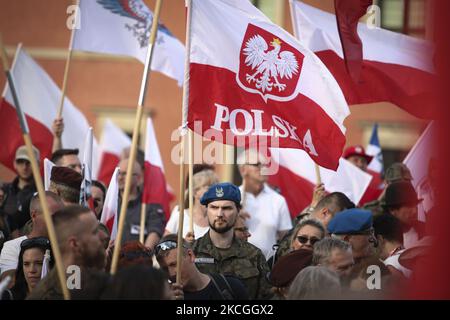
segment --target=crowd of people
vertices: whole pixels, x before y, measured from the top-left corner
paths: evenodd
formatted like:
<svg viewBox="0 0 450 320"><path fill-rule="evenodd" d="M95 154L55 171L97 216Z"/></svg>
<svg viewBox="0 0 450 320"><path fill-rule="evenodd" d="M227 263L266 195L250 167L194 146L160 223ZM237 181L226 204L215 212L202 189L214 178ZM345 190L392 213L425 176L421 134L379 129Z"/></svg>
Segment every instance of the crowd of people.
<svg viewBox="0 0 450 320"><path fill-rule="evenodd" d="M175 206L167 222L162 204L147 204L144 243L139 242L144 156L139 151L133 169L122 243L110 241L110 228L100 223L107 188L101 181L92 181L93 210L80 205L80 189L83 178L77 149L55 149L51 160L57 165L52 168L49 188L43 196L37 193L26 148L22 146L17 149L14 165L17 176L12 182L3 184L0 190L0 267L1 299L10 300L35 299L63 299L63 292L59 282L52 250L39 198L45 197L53 222L66 276L74 265L80 270L79 285L70 289L71 299L164 299L211 300L384 298L397 297L414 277L414 265L425 257L434 237L427 233L426 224L418 220L417 206L421 201L411 183L411 174L405 164L395 163L385 171L385 188L377 199L358 207L342 192L327 193L322 184L316 186L310 205L292 219L285 198L269 185L264 171L268 160L260 155L242 154L237 162L242 180L241 187L220 181L212 165L194 165L193 195L185 194L186 209L192 196L193 231L189 227L191 217L187 208L184 213L183 242L178 243L179 207ZM367 156L361 147L353 147L345 154L348 159L363 170L367 169ZM119 163L119 208L127 173L128 157L126 151ZM113 247L121 245L117 273L109 275ZM181 273L177 283L177 249L182 246ZM34 149L35 156L39 160L39 150Z"/></svg>

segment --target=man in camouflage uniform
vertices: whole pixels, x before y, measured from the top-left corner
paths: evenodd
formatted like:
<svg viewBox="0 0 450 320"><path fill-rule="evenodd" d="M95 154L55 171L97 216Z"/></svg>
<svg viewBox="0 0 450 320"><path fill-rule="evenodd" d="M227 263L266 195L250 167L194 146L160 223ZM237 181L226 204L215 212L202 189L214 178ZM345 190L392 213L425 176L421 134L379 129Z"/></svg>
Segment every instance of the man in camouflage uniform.
<svg viewBox="0 0 450 320"><path fill-rule="evenodd" d="M220 183L211 186L201 199L201 203L207 207L207 212L210 229L204 236L196 240L192 248L196 256L196 264L199 270L203 273L219 273L233 275L239 278L247 288L252 299L268 299L272 297L271 287L267 280L267 275L269 271L265 258L261 251L253 245L247 242L242 241L234 237L233 227L239 213L240 207L241 197L239 189L235 185L228 183Z"/></svg>
<svg viewBox="0 0 450 320"><path fill-rule="evenodd" d="M406 181L411 182L412 178L409 168L405 164L397 162L392 164L386 171L385 175L385 179L386 187L392 183L400 181ZM380 199L369 202L364 205L363 208L364 209L372 211L373 215L378 215L383 214L384 210L383 206L385 206L385 192L386 188L385 189L380 198Z"/></svg>

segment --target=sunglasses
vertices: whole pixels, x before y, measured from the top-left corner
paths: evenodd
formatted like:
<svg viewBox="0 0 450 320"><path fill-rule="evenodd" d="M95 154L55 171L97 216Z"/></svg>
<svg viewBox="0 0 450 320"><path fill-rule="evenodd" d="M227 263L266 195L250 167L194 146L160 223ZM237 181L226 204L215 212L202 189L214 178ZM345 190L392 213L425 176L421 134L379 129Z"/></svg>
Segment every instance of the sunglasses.
<svg viewBox="0 0 450 320"><path fill-rule="evenodd" d="M32 238L23 240L21 243L21 249L25 249L37 247L50 249L51 246L50 243L49 239L48 239L44 237L35 237L37 238Z"/></svg>
<svg viewBox="0 0 450 320"><path fill-rule="evenodd" d="M311 237L311 238L304 236L297 236L297 240L302 244L307 244L309 242L312 246L317 242L321 240L315 237Z"/></svg>
<svg viewBox="0 0 450 320"><path fill-rule="evenodd" d="M166 241L159 243L155 248L155 255L157 256L161 254L162 252L170 250L175 249L178 247L177 242L173 241ZM187 248L184 244L183 247L187 249Z"/></svg>

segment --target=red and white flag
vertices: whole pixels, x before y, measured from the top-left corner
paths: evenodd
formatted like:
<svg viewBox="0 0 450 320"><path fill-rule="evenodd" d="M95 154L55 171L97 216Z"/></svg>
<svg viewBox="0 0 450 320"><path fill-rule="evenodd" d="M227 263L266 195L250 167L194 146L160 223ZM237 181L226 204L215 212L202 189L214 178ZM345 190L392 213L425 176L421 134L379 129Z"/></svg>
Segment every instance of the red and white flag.
<svg viewBox="0 0 450 320"><path fill-rule="evenodd" d="M420 118L432 118L435 114L435 98L433 91L435 84L434 68L432 58L434 49L430 42L375 27L370 27L364 23L357 23L357 33L362 43L362 62L360 66L357 62L359 80L355 82L347 71L336 21L336 16L298 1L290 0L291 14L295 32L300 41L317 55L325 64L339 84L349 105L386 101L394 104L406 111ZM358 45L348 50L346 55L350 55L349 51L358 50ZM343 20L352 15L348 11L341 14L347 15Z"/></svg>
<svg viewBox="0 0 450 320"><path fill-rule="evenodd" d="M276 174L269 176L268 182L272 185L277 187L286 200L292 217L296 216L300 213L311 203L314 188L317 183L315 164L304 151L293 149L277 149L271 148L271 159L275 161L279 164L279 168ZM357 205L370 183L372 176L366 173L343 158L340 157L338 171L333 171L319 166L322 182L327 192L334 192L338 191L343 193L352 201Z"/></svg>
<svg viewBox="0 0 450 320"><path fill-rule="evenodd" d="M436 138L437 134L436 129L436 124L432 121L426 128L416 143L406 157L403 162L410 170L412 177L412 183L418 195L418 197L424 199L418 206L418 216L419 220L424 221L426 220L426 213L435 205L435 196L432 184L437 182L431 180L436 178L436 162L438 158L438 152L436 144ZM434 176L430 177L430 172Z"/></svg>
<svg viewBox="0 0 450 320"><path fill-rule="evenodd" d="M170 217L170 201L171 197L168 190L164 172L164 169L157 141L152 121L149 117L147 123L146 141L145 150L145 159L144 182L142 201L144 203L160 204L164 211L166 220Z"/></svg>
<svg viewBox="0 0 450 320"><path fill-rule="evenodd" d="M98 52L115 55L123 55L133 57L144 63L148 47L148 41L153 18L153 13L142 0L80 0L79 6L80 10L80 28L74 30L72 49L76 50L94 52ZM184 76L184 69L185 49L182 43L163 25L159 23L151 69L162 73L176 80L181 86Z"/></svg>
<svg viewBox="0 0 450 320"><path fill-rule="evenodd" d="M120 168L116 167L111 178L108 189L106 195L101 217L100 222L107 226L110 232L111 236L111 240L114 240L116 238L117 230L118 207L119 195L119 190L118 179L119 169Z"/></svg>
<svg viewBox="0 0 450 320"><path fill-rule="evenodd" d="M113 123L110 119L106 119L101 137L100 144L100 150L101 154L98 178L101 181L105 184L109 182L115 169L119 164L121 153L122 155L123 150L131 146L131 141L130 136L126 135L124 131Z"/></svg>
<svg viewBox="0 0 450 320"><path fill-rule="evenodd" d="M293 148L304 149L315 162L330 169L336 169L345 143L345 128L342 121L349 115L348 106L338 84L323 63L307 48L287 32L273 23L248 1L236 0L192 0L188 36L190 40L189 57L190 64L188 90L189 94L188 109L188 124L191 129L202 135L220 137L224 143L235 144L228 135L234 138L245 137L245 146L250 146L252 137L258 137L259 146L269 145L284 148ZM271 138L278 138L279 144L274 143Z"/></svg>
<svg viewBox="0 0 450 320"><path fill-rule="evenodd" d="M49 76L19 45L11 70L15 81L15 85L19 101L28 123L33 144L40 150L41 164L44 158L51 158L53 137L52 130L52 124L57 115L57 111L61 97L61 91ZM0 144L0 162L12 169L16 149L24 144L11 93L6 84L0 108L0 136L4 138L4 143ZM84 115L70 101L66 96L62 115L65 126L62 136L62 143L64 148L80 148L80 153L84 152L84 137L89 127L88 123ZM94 138L93 173L95 178L97 170L97 144Z"/></svg>

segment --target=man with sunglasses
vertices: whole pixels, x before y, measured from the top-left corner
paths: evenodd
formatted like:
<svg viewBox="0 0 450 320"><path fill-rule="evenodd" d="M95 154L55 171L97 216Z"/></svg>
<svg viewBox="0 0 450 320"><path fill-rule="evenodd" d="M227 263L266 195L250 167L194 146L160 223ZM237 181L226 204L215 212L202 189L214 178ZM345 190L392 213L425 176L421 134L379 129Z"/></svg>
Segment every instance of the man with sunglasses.
<svg viewBox="0 0 450 320"><path fill-rule="evenodd" d="M177 235L172 234L163 237L161 241L155 248L156 257L161 268L166 272L174 290L174 294L176 298L180 297L179 289L181 288L183 292L184 300L249 300L249 295L242 282L238 279L234 277L217 274L206 274L199 271L195 263L196 258L194 252L189 247L186 241L183 240L183 251L181 265L181 285L175 284L177 273L176 274L177 264Z"/></svg>
<svg viewBox="0 0 450 320"><path fill-rule="evenodd" d="M245 199L242 205L245 212L242 216L247 217L246 223L252 236L248 241L260 249L268 260L274 254L273 247L292 227L291 219L288 207L285 198L267 185L269 163L268 159L256 151L249 149L239 155L237 162L239 166L239 171L243 180L243 184L240 188Z"/></svg>
<svg viewBox="0 0 450 320"><path fill-rule="evenodd" d="M338 213L332 218L328 225L328 231L332 237L337 238L349 243L351 245L353 257L355 264L359 263L364 259L370 257L374 254L374 247L377 246L377 241L374 234L372 214L370 211L356 208L348 209Z"/></svg>
<svg viewBox="0 0 450 320"><path fill-rule="evenodd" d="M204 273L216 273L236 276L243 282L249 292L251 299L267 299L272 296L271 287L267 281L266 276L269 271L265 258L261 251L253 245L238 239L234 235L233 226L234 226L241 207L241 197L240 190L234 185L230 183L219 183L211 186L203 196L200 201L207 209L207 215L210 229L205 235L194 242L192 249L196 256L196 264L200 271Z"/></svg>
<svg viewBox="0 0 450 320"><path fill-rule="evenodd" d="M32 172L30 161L25 144L16 150L15 159L13 163L17 176L11 183L7 184L3 187L5 195L4 203L0 209L7 214L10 229L13 231L12 236L14 238L19 236L19 231L29 219L29 206L32 195L36 192L36 188ZM37 148L33 147L34 155L39 162L40 153Z"/></svg>

